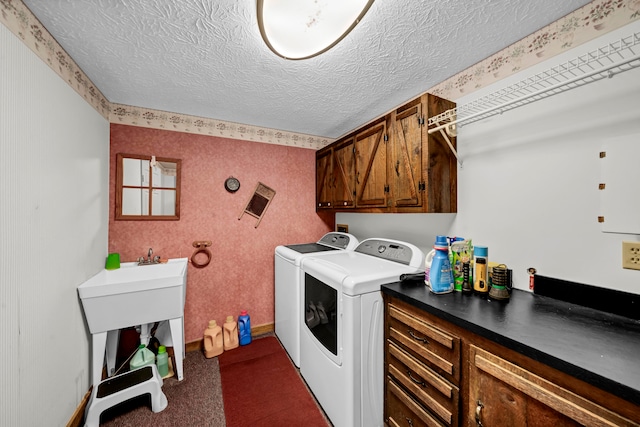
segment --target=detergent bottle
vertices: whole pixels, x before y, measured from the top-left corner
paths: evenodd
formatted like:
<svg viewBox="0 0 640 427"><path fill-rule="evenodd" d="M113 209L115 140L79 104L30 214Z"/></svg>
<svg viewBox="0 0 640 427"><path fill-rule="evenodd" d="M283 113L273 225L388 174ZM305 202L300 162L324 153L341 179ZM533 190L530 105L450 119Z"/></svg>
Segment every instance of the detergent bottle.
<svg viewBox="0 0 640 427"><path fill-rule="evenodd" d="M210 320L208 326L204 333L204 340L205 358L211 358L220 355L224 350L223 343L223 339L222 328L218 326L216 320Z"/></svg>
<svg viewBox="0 0 640 427"><path fill-rule="evenodd" d="M241 345L246 345L250 343L252 338L251 335L251 330L250 317L246 310L243 310L238 318L239 343Z"/></svg>
<svg viewBox="0 0 640 427"><path fill-rule="evenodd" d="M432 260L431 267L429 271L429 281L431 293L439 294L448 293L453 291L454 287L454 283L453 274L449 257L449 249L446 236L440 236L436 236L436 241L434 247L435 253Z"/></svg>
<svg viewBox="0 0 640 427"><path fill-rule="evenodd" d="M435 254L435 250L431 250L426 256L425 261L425 285L430 288L429 277L430 271L433 259Z"/></svg>
<svg viewBox="0 0 640 427"><path fill-rule="evenodd" d="M223 325L223 338L224 350L230 350L239 347L238 334L238 326L232 315L227 316L225 323Z"/></svg>
<svg viewBox="0 0 640 427"><path fill-rule="evenodd" d="M133 357L130 362L130 370L134 370L140 368L144 366L151 365L155 363L155 354L150 350L143 344L140 344L137 351Z"/></svg>
<svg viewBox="0 0 640 427"><path fill-rule="evenodd" d="M156 362L159 375L163 378L167 376L169 372L168 355L166 351L166 347L164 345L160 345L158 349L158 353L156 357Z"/></svg>

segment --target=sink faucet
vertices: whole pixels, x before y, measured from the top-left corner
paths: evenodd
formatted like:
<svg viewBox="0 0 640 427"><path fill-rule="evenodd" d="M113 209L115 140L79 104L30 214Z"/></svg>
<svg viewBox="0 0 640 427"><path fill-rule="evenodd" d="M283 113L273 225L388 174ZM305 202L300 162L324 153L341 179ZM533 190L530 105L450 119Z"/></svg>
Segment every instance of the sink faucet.
<svg viewBox="0 0 640 427"><path fill-rule="evenodd" d="M159 263L161 257L157 256L156 256L152 258L153 252L152 248L149 248L147 258L141 257L138 258L138 265L150 265Z"/></svg>

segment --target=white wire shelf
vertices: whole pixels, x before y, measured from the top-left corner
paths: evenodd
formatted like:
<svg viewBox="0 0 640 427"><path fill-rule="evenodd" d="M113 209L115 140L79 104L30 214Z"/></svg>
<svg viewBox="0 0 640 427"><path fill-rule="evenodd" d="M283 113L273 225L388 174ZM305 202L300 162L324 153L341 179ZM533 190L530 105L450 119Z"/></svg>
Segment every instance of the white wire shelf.
<svg viewBox="0 0 640 427"><path fill-rule="evenodd" d="M640 33L635 33L592 51L492 93L479 98L471 102L464 104L428 119L429 133L433 133L444 129L455 130L454 126L460 126L490 117L532 102L618 74L635 68L640 67Z"/></svg>

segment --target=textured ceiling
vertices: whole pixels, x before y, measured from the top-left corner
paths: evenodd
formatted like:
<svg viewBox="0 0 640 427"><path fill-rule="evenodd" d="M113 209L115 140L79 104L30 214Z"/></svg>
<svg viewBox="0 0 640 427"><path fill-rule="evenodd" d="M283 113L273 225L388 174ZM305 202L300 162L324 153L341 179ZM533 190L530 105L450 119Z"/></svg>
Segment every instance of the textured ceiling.
<svg viewBox="0 0 640 427"><path fill-rule="evenodd" d="M257 24L256 0L23 0L31 10L110 102L313 135L336 138L385 113L468 67L586 4L588 0L376 0L364 18L348 36L332 49L317 57L300 61L288 61L275 55L262 41Z"/></svg>

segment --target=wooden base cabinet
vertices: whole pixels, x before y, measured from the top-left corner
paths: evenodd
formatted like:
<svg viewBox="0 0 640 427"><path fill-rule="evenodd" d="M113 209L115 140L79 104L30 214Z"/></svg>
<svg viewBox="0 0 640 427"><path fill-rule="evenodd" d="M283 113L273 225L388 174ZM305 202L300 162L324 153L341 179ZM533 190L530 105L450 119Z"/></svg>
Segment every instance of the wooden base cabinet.
<svg viewBox="0 0 640 427"><path fill-rule="evenodd" d="M457 211L457 161L440 133L429 134L425 122L426 118L443 112L455 107L455 103L430 94L424 94L378 119L364 126L317 152L316 157L316 210L326 209L365 212L424 212L451 213ZM452 141L454 147L456 142L454 137Z"/></svg>
<svg viewBox="0 0 640 427"><path fill-rule="evenodd" d="M396 402L394 412L386 414L384 419L391 419L399 425L415 425L406 420L417 418L427 425L457 426L460 410L459 404L460 352L460 338L431 325L421 316L420 312L409 307L401 307L394 303L387 303L385 310L385 340L386 344L385 355L386 396Z"/></svg>
<svg viewBox="0 0 640 427"><path fill-rule="evenodd" d="M385 396L384 419L387 426L453 426L482 427L605 426L640 426L640 412L637 406L588 384L495 343L404 302L385 294Z"/></svg>
<svg viewBox="0 0 640 427"><path fill-rule="evenodd" d="M628 426L637 424L615 413L497 356L471 344L470 352L468 418L474 420L478 426Z"/></svg>

